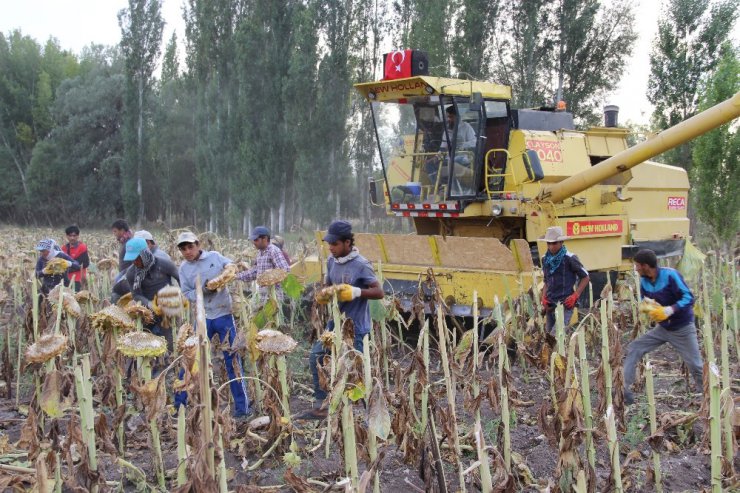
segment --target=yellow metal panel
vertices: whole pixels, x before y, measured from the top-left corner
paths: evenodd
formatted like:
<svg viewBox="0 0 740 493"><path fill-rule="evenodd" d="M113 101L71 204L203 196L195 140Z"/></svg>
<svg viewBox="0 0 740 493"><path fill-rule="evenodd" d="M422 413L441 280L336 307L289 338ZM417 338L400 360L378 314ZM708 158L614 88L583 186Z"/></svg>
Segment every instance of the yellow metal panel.
<svg viewBox="0 0 740 493"><path fill-rule="evenodd" d="M585 145L585 136L581 132L567 131L553 132L524 130L523 132L527 149L534 150L540 159L545 176L544 181L558 181L589 168L590 162Z"/></svg>
<svg viewBox="0 0 740 493"><path fill-rule="evenodd" d="M525 239L514 239L511 243L511 249L516 259L519 270L525 272L531 272L534 268L533 261L529 244Z"/></svg>
<svg viewBox="0 0 740 493"><path fill-rule="evenodd" d="M657 218L637 219L631 219L631 237L633 241L659 240L685 238L689 237L689 219L685 217L676 217L672 218L656 217Z"/></svg>
<svg viewBox="0 0 740 493"><path fill-rule="evenodd" d="M384 242L387 255L387 262L394 264L403 264L429 266L435 266L435 260L428 240L425 236L411 235L378 234L377 236Z"/></svg>
<svg viewBox="0 0 740 493"><path fill-rule="evenodd" d="M616 270L616 267L622 263L621 254L621 248L623 244L621 235L612 237L605 237L581 239L570 239L565 242L566 249L571 252L577 255L584 266L587 270L611 269ZM540 258L546 254L546 242L539 241L538 247Z"/></svg>
<svg viewBox="0 0 740 493"><path fill-rule="evenodd" d="M588 154L594 156L610 156L627 149L626 138L628 132L626 129L616 128L593 128L585 133L586 137L586 143Z"/></svg>

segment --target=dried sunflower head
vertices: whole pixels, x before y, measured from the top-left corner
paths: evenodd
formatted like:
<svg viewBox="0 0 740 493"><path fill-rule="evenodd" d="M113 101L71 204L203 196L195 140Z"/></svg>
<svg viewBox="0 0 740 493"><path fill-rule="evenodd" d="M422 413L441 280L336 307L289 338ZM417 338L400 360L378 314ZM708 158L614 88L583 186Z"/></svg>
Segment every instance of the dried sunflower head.
<svg viewBox="0 0 740 493"><path fill-rule="evenodd" d="M133 294L129 292L120 297L116 303L116 305L120 307L120 308L124 308L130 304L133 300Z"/></svg>
<svg viewBox="0 0 740 493"><path fill-rule="evenodd" d="M193 326L189 323L185 323L180 326L177 333L176 346L179 352L183 352L184 345L187 339L194 335L194 330Z"/></svg>
<svg viewBox="0 0 740 493"><path fill-rule="evenodd" d="M43 269L43 273L47 275L59 275L64 274L71 265L69 261L59 257L55 257L47 262Z"/></svg>
<svg viewBox="0 0 740 493"><path fill-rule="evenodd" d="M111 270L117 267L118 263L117 259L113 258L106 258L97 262L97 266L99 270L103 271L107 270Z"/></svg>
<svg viewBox="0 0 740 493"><path fill-rule="evenodd" d="M334 336L334 332L332 331L324 331L319 337L319 339L324 347L326 348L330 348L333 344Z"/></svg>
<svg viewBox="0 0 740 493"><path fill-rule="evenodd" d="M179 288L175 286L164 286L157 294L157 305L165 316L170 317L174 317L182 315L185 300L183 295Z"/></svg>
<svg viewBox="0 0 740 493"><path fill-rule="evenodd" d="M237 266L232 263L228 263L224 268L220 274L216 277L210 280L206 283L206 287L211 290L217 291L223 289L229 282L233 281L236 277L237 270Z"/></svg>
<svg viewBox="0 0 740 493"><path fill-rule="evenodd" d="M154 335L148 332L138 331L132 331L119 336L117 342L117 349L123 354L130 357L157 357L165 354L167 350L167 344L165 338Z"/></svg>
<svg viewBox="0 0 740 493"><path fill-rule="evenodd" d="M26 349L25 358L30 363L43 363L52 359L66 350L67 346L67 337L61 334L44 334L37 341Z"/></svg>
<svg viewBox="0 0 740 493"><path fill-rule="evenodd" d="M125 307L125 311L133 320L140 319L144 325L152 324L154 321L154 315L151 310L144 306L138 303L131 303Z"/></svg>
<svg viewBox="0 0 740 493"><path fill-rule="evenodd" d="M92 302L97 302L98 300L97 299L90 291L86 290L82 290L78 292L75 295L76 300L81 303Z"/></svg>
<svg viewBox="0 0 740 493"><path fill-rule="evenodd" d="M257 348L263 353L279 355L289 353L297 346L297 342L290 336L278 331L270 329L264 329L257 333Z"/></svg>
<svg viewBox="0 0 740 493"><path fill-rule="evenodd" d="M127 313L123 309L116 305L111 305L89 316L93 327L98 330L110 330L117 329L123 331L133 330L135 327L135 323Z"/></svg>
<svg viewBox="0 0 740 493"><path fill-rule="evenodd" d="M75 318L79 318L81 314L81 308L75 297L70 291L66 290L62 292L62 285L60 284L52 289L46 297L55 309L59 301L59 299L61 294L63 309L67 315Z"/></svg>
<svg viewBox="0 0 740 493"><path fill-rule="evenodd" d="M271 269L265 271L258 276L256 280L258 285L264 287L273 286L278 284L284 280L287 276L288 272L282 269Z"/></svg>

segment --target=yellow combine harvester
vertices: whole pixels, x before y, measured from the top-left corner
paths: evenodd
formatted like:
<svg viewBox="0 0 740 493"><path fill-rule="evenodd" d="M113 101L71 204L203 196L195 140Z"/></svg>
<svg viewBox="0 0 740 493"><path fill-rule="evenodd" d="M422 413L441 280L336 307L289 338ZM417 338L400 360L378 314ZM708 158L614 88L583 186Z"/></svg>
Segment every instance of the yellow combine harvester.
<svg viewBox="0 0 740 493"><path fill-rule="evenodd" d="M608 126L576 131L572 115L561 108L511 109L511 87L492 83L424 76L356 84L356 88L371 105L385 180L370 185L374 202L383 202L389 215L412 218L417 234L357 234L357 244L362 254L381 267L386 291L398 294L407 309L411 297L418 292L419 278L432 266L443 294L454 315L470 315L473 290L477 291L484 312L489 311L495 296L515 295L531 286L544 245L537 241L549 226L561 226L570 238L567 245L591 272L596 297L610 272L614 274L632 269L631 258L639 248L651 248L661 257L681 256L690 230L687 215L689 183L686 170L647 160L740 116L740 94L629 149L627 143L628 130L616 127L615 107L607 107L606 119ZM310 280L319 280L327 252L324 246L319 256L295 268ZM377 196L381 184L384 201Z"/></svg>

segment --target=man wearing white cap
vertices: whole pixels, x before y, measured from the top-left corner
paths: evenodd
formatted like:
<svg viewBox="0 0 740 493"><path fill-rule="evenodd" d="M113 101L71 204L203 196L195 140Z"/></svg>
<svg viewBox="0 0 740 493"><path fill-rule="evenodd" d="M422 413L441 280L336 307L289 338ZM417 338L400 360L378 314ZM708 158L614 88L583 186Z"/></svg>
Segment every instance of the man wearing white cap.
<svg viewBox="0 0 740 493"><path fill-rule="evenodd" d="M549 333L553 333L555 324L555 309L557 304L562 303L564 307L564 324L568 325L572 317L573 311L580 296L589 282L589 274L576 255L568 251L564 244L568 237L564 236L561 228L556 226L548 228L544 237L539 240L547 242L547 253L541 258L541 264L544 276L544 287L542 291L542 302L546 315L546 328ZM573 288L578 280L577 287Z"/></svg>
<svg viewBox="0 0 740 493"><path fill-rule="evenodd" d="M163 250L158 247L154 240L153 236L149 231L145 230L139 230L134 233L134 238L141 238L145 240L149 249L155 257L164 258L168 260L172 260L171 259L170 255Z"/></svg>
<svg viewBox="0 0 740 493"><path fill-rule="evenodd" d="M217 333L222 344L226 342L232 346L236 337L236 330L232 310L232 302L228 289L213 291L206 287L207 281L219 275L232 260L215 251L202 250L196 235L189 231L184 231L177 237L177 247L185 261L180 266L179 275L182 292L189 301L194 305L196 301L196 283L199 276L202 288L206 322L206 332L210 340ZM234 401L234 418L244 419L252 413L245 383L241 378L244 374L239 353L228 348L223 351L224 363L230 383L230 387ZM177 392L175 396L175 407L186 404L187 392Z"/></svg>

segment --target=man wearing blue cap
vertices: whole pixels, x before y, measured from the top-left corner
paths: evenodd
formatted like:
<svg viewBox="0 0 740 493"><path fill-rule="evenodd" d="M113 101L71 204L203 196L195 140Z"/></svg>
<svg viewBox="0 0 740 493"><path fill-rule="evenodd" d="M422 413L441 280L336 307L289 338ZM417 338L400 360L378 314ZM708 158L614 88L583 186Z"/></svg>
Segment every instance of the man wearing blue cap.
<svg viewBox="0 0 740 493"><path fill-rule="evenodd" d="M264 226L258 226L252 230L249 238L253 243L258 252L257 256L253 265L249 270L238 273L236 278L242 281L254 281L259 275L268 270L275 269L281 269L289 272L290 268L280 248L271 243L270 233L269 229ZM279 302L283 302L283 292L280 284L275 285L275 292ZM260 298L264 301L269 295L269 289L266 287L260 287Z"/></svg>
<svg viewBox="0 0 740 493"><path fill-rule="evenodd" d="M161 320L161 312L153 301L157 297L157 293L166 286L171 285L173 280L179 282L179 274L177 266L170 260L155 255L148 247L146 239L134 237L126 242L124 261L133 262L124 273L124 275L134 300L139 302L154 312L156 316L153 322L144 327L156 335L166 337L169 351L173 350L173 343L172 330L163 330L160 326Z"/></svg>
<svg viewBox="0 0 740 493"><path fill-rule="evenodd" d="M360 254L354 243L351 223L339 220L332 223L323 239L328 245L331 255L327 260L327 273L324 284L339 286L337 294L339 311L354 322L354 347L358 352L363 352L363 338L370 332L372 325L370 316L368 299L383 299L384 293L370 262ZM312 409L299 415L296 419L324 419L327 415L327 409L323 405L327 395L326 390L320 387L318 368L327 352L320 340L316 341L312 348L309 361L314 383L314 405ZM316 300L319 304L326 304L331 300L317 293ZM328 321L327 330L334 330L333 321Z"/></svg>

